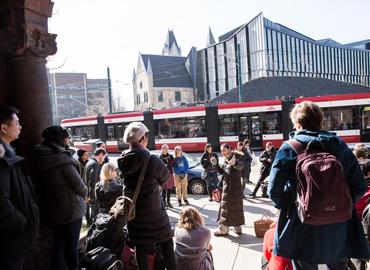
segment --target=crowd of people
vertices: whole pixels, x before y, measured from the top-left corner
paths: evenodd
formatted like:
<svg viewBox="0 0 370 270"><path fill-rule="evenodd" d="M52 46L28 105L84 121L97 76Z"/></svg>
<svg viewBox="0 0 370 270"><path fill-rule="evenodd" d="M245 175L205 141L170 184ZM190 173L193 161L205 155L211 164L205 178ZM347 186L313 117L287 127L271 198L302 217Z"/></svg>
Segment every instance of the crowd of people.
<svg viewBox="0 0 370 270"><path fill-rule="evenodd" d="M158 256L159 249L164 269L189 269L214 270L211 240L211 234L198 210L190 205L187 192L189 164L179 145L174 148L174 156L170 154L168 145L162 145L160 156L152 155L147 148L149 129L141 122L132 122L125 130L123 140L130 147L118 157L117 164L110 162L105 143L99 140L91 157L87 151L80 149L75 153L69 147L69 133L61 126L50 126L42 132L42 142L36 146L31 157L27 160L17 155L11 143L18 139L22 128L17 115L18 111L12 107L0 105L0 260L2 269L21 269L24 256L32 252L40 227L47 226L51 229L53 241L50 262L51 269L79 269L79 259L78 246L83 217L89 226L94 223L99 214L108 214L118 198L123 195L132 198L145 162L148 162L135 206L135 218L127 222L126 227L129 241L135 248L138 269L150 269L149 256ZM295 128L290 140L284 142L277 152L269 141L258 159L261 163L260 176L249 198L255 198L259 189L262 188L262 197L270 198L278 211L277 219L265 236L263 262L264 269L277 270L289 269L302 270L321 269L319 265L326 265L328 269L346 269L350 259L356 270L364 270L370 255L369 245L361 224L362 214L370 201L370 169L369 152L364 145L357 145L352 152L345 143L333 133L322 131L323 114L320 108L312 102L302 102L294 107L290 116ZM207 144L200 160L204 171L202 177L206 183L210 202L215 189L222 193L217 220L219 225L213 236L219 237L228 235L231 226L237 235L241 235L245 220L243 206L244 193L247 184L253 184L250 178L254 155L249 147L250 142L247 138L234 149L228 144L221 145L220 151L224 161L221 163L211 144ZM320 186L317 176L336 183L334 196L326 196L326 186L321 187L325 197L319 197L315 189L302 183L302 176ZM177 204L182 207L176 228L172 229L166 207L171 208L171 190L175 187ZM302 165L315 155L312 167ZM320 160L326 167L321 166L321 171L314 171ZM324 215L316 209L322 204L326 211ZM73 157L77 153L78 160Z"/></svg>

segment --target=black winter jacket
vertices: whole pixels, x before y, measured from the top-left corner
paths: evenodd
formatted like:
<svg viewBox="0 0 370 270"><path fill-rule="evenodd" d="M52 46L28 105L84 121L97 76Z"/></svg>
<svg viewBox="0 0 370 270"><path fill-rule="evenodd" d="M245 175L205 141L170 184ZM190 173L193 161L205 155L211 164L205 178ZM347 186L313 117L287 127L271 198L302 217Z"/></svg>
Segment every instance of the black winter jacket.
<svg viewBox="0 0 370 270"><path fill-rule="evenodd" d="M114 204L116 200L119 196L122 196L122 192L123 186L120 184L114 181L110 182L109 183L105 189L103 185L102 185L100 181L96 184L96 197L98 202L99 208L99 212L102 213L109 213L109 212L111 208Z"/></svg>
<svg viewBox="0 0 370 270"><path fill-rule="evenodd" d="M95 200L96 199L95 195L95 189L96 185L100 180L100 175L101 167L97 160L96 159L92 157L86 164L84 170L84 174L83 179L88 189L88 196L91 200Z"/></svg>
<svg viewBox="0 0 370 270"><path fill-rule="evenodd" d="M9 146L0 141L0 146L5 149L0 156L0 253L4 256L21 256L29 253L32 249L36 238L39 225L39 214L35 199L36 199L31 179L24 173L23 162L23 157L16 155L13 149Z"/></svg>
<svg viewBox="0 0 370 270"><path fill-rule="evenodd" d="M264 150L261 154L259 158L259 160L262 164L261 169L261 174L268 175L269 175L273 161L274 161L276 153L276 151L273 147L270 151ZM272 162L268 162L268 159L272 160L270 161Z"/></svg>
<svg viewBox="0 0 370 270"><path fill-rule="evenodd" d="M70 150L51 142L45 142L37 146L34 151L34 156L32 160L34 171L33 175L40 204L41 218L50 225L61 225L69 223L83 217L86 211L85 197L87 196L87 189L80 176L78 170L79 163L71 155Z"/></svg>
<svg viewBox="0 0 370 270"><path fill-rule="evenodd" d="M169 172L165 164L155 155L151 155L148 166L139 194L136 204L136 217L127 224L129 238L135 243L158 243L165 242L171 239L173 234L167 213L161 199L159 188L165 184L169 177ZM132 199L145 158L149 154L147 150L143 148L135 148L124 152L118 160L118 165L124 176L124 194Z"/></svg>
<svg viewBox="0 0 370 270"><path fill-rule="evenodd" d="M242 171L241 172L241 177L243 177L243 178L250 174L251 168L252 158L248 151L246 149L242 151L241 150L239 155L237 155L238 159L243 162L244 166ZM240 152L238 151L237 151L235 152Z"/></svg>
<svg viewBox="0 0 370 270"><path fill-rule="evenodd" d="M216 172L216 167L218 163L218 156L217 154L213 152L210 155L208 152L204 152L201 158L201 164L205 172ZM212 165L211 161L209 160L213 157L215 157L217 161L217 163L216 165Z"/></svg>

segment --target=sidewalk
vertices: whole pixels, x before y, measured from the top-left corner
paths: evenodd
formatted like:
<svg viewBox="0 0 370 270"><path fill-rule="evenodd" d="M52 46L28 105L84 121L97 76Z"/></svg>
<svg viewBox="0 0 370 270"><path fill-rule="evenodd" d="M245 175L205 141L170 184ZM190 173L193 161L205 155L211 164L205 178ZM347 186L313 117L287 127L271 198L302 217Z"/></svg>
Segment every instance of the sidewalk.
<svg viewBox="0 0 370 270"><path fill-rule="evenodd" d="M208 196L200 196L190 195L189 200L190 204L198 209L204 218L207 227L212 231L212 238L211 243L213 247L213 254L216 270L236 270L240 269L251 270L260 269L261 265L261 260L263 245L263 239L255 237L253 222L261 218L262 214L266 214L267 216L274 217L276 210L272 205L270 200L261 198L243 200L245 219L246 223L243 227L243 233L240 237L231 231L228 237L214 237L213 232L218 229L217 219L219 207L219 203L208 201ZM174 208L167 211L173 226L177 223L180 209L177 205L176 198L172 194L171 201ZM258 166L252 169L251 180L256 183L258 177ZM244 194L249 194L255 185L248 185Z"/></svg>

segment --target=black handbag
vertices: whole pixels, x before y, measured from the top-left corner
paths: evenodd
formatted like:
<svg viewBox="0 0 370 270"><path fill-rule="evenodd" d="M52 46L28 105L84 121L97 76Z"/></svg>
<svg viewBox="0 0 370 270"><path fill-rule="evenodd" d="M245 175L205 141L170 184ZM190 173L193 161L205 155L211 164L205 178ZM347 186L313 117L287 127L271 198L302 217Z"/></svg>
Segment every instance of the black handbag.
<svg viewBox="0 0 370 270"><path fill-rule="evenodd" d="M115 219L119 220L121 224L125 225L129 221L133 220L135 218L135 214L136 202L146 171L150 158L151 154L148 154L145 159L139 178L133 197L131 198L127 196L121 196L117 198L115 203L112 207L109 212Z"/></svg>

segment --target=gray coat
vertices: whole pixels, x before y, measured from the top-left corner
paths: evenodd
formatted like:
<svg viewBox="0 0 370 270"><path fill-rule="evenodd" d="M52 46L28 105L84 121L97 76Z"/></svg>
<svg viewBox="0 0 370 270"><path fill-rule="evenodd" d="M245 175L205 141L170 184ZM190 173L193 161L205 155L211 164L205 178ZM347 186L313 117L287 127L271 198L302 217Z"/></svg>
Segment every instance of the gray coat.
<svg viewBox="0 0 370 270"><path fill-rule="evenodd" d="M208 250L211 238L211 231L206 227L201 225L189 231L183 228L177 228L175 231L175 250L177 265L177 270L212 270L214 269L212 256Z"/></svg>
<svg viewBox="0 0 370 270"><path fill-rule="evenodd" d="M61 225L69 223L84 216L86 209L85 197L87 196L87 189L80 176L78 170L78 161L73 158L70 151L59 145L49 142L44 142L36 147L32 161L34 170L33 173L40 204L41 218L51 225Z"/></svg>
<svg viewBox="0 0 370 270"><path fill-rule="evenodd" d="M241 172L245 164L236 158L236 164L228 169L226 162L221 166L223 167L218 166L217 171L223 175L222 186L222 196L219 213L218 220L221 225L230 226L237 226L244 225L245 221L243 207L243 196L241 182Z"/></svg>

